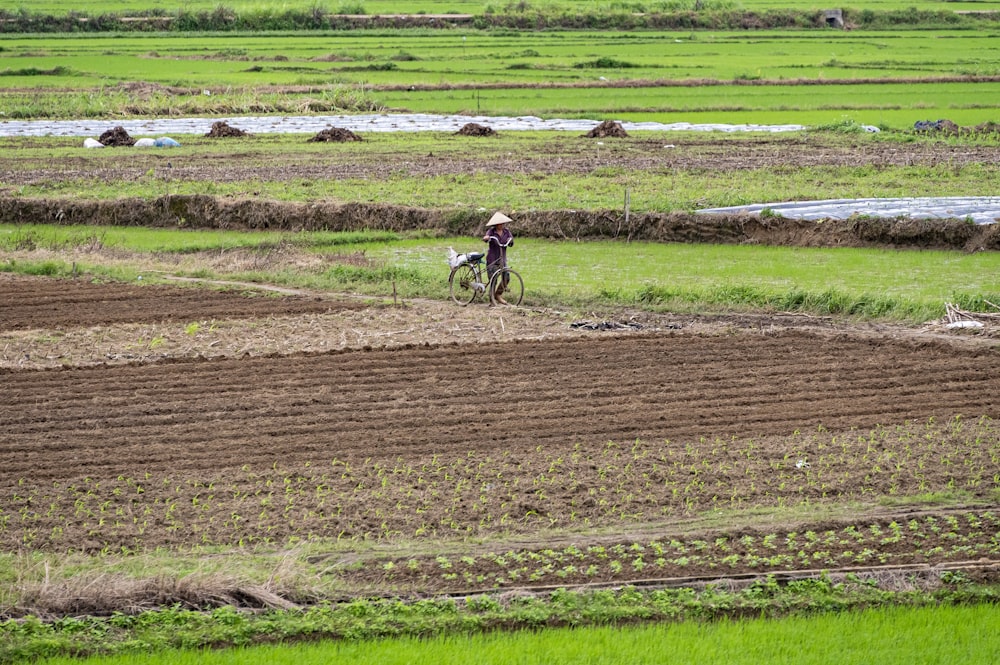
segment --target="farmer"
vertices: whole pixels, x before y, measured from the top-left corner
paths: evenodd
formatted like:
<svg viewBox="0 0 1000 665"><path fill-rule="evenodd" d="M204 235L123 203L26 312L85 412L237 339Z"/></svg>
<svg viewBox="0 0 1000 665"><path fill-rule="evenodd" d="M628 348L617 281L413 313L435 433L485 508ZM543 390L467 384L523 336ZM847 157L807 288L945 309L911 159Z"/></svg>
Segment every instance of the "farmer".
<svg viewBox="0 0 1000 665"><path fill-rule="evenodd" d="M514 239L511 231L505 227L507 223L512 222L511 218L500 212L496 212L486 224L486 233L483 238L484 242L488 243L488 250L486 259L488 275L492 279L495 273L507 266L506 255L507 248L513 246ZM497 303L507 304L501 295L506 288L508 279L506 275L502 283L497 285L494 296Z"/></svg>

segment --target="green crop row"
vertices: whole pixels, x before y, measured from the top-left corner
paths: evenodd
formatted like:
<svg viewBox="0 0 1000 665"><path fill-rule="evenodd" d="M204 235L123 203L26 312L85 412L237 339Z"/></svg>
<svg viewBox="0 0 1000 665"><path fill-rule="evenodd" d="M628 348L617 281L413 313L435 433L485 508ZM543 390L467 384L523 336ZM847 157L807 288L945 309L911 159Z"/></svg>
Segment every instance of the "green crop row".
<svg viewBox="0 0 1000 665"><path fill-rule="evenodd" d="M465 591L530 586L602 583L640 579L653 579L755 572L844 568L958 560L995 559L1000 553L1000 519L993 511L971 511L957 514L927 515L900 521L887 520L818 531L807 530L800 532L779 530L762 533L715 533L694 538L677 537L666 540L605 542L601 544L493 552L477 555L380 558L344 567L344 576L354 585L372 584L376 588L400 589L447 588Z"/></svg>
<svg viewBox="0 0 1000 665"><path fill-rule="evenodd" d="M282 545L318 539L363 541L510 534L538 529L611 527L710 511L825 504L883 496L898 497L948 490L990 499L1000 490L1000 452L992 421L985 418L970 424L958 418L946 424L908 425L862 433L832 434L823 430L786 441L784 458L774 460L756 441L708 441L671 446L639 441L628 447L610 442L598 450L556 450L532 463L511 458L508 453L433 458L422 462L371 460L359 465L334 459L291 470L244 471L234 476L179 479L167 476L88 478L76 483L39 483L23 477L0 501L0 543L6 549L72 550L134 552L162 545Z"/></svg>

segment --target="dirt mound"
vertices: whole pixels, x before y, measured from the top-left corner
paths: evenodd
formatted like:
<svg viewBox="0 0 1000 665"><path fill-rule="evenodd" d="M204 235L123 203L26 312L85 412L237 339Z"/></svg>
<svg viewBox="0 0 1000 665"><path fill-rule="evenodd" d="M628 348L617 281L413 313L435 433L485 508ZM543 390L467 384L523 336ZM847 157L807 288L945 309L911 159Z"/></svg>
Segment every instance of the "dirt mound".
<svg viewBox="0 0 1000 665"><path fill-rule="evenodd" d="M113 147L126 146L131 146L135 144L136 140L128 134L126 130L121 126L116 126L114 129L108 130L101 134L98 141L105 146Z"/></svg>
<svg viewBox="0 0 1000 665"><path fill-rule="evenodd" d="M923 133L928 134L932 133L974 135L979 135L1000 134L1000 123L989 121L980 124L974 127L962 127L950 120L945 119L934 121L917 121L914 125L914 130L919 133Z"/></svg>
<svg viewBox="0 0 1000 665"><path fill-rule="evenodd" d="M458 135L469 136L493 136L498 135L496 131L489 127L474 123L468 123L455 133Z"/></svg>
<svg viewBox="0 0 1000 665"><path fill-rule="evenodd" d="M351 131L343 128L328 128L321 131L307 141L310 142L337 142L362 141L362 138Z"/></svg>
<svg viewBox="0 0 1000 665"><path fill-rule="evenodd" d="M610 120L605 120L583 136L590 138L606 138L610 137L617 138L624 138L629 137L627 133L619 122Z"/></svg>
<svg viewBox="0 0 1000 665"><path fill-rule="evenodd" d="M978 134L1000 134L1000 124L992 121L987 121L973 128L971 131Z"/></svg>
<svg viewBox="0 0 1000 665"><path fill-rule="evenodd" d="M239 137L248 136L249 133L241 129L230 126L226 121L218 121L213 123L209 132L204 135L207 137L217 138L230 137Z"/></svg>

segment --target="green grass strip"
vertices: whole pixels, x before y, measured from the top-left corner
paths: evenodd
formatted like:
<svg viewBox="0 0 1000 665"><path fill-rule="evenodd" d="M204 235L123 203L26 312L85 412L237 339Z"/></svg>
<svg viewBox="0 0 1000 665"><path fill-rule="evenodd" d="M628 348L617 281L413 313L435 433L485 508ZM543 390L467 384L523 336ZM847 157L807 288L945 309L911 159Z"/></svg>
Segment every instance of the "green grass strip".
<svg viewBox="0 0 1000 665"><path fill-rule="evenodd" d="M374 244L402 239L402 235L394 232L373 230L340 232L326 231L305 232L197 230L168 229L144 227L103 227L78 225L68 226L40 224L19 226L0 224L0 249L11 251L43 249L59 251L77 248L117 248L140 252L191 253L205 251L244 248L266 251L281 246L296 246L316 249L342 247L363 243Z"/></svg>
<svg viewBox="0 0 1000 665"><path fill-rule="evenodd" d="M577 662L600 663L712 663L879 664L994 663L1000 654L1000 634L995 629L997 591L971 587L934 594L880 591L864 583L833 584L827 580L810 580L781 586L769 580L735 593L709 589L590 591L557 591L545 596L515 597L504 607L494 598L482 595L465 600L365 601L260 615L241 614L228 607L205 613L177 609L108 618L66 619L48 624L33 620L0 624L0 662L57 654L117 653L122 655L79 660L61 657L43 661L48 664L83 663L90 665L184 663L216 665L251 662L286 663L465 663L472 653L479 664ZM250 647L262 641L284 642L306 638L338 641ZM205 652L207 646L241 646L237 650ZM640 623L641 627L617 628Z"/></svg>
<svg viewBox="0 0 1000 665"><path fill-rule="evenodd" d="M510 264L523 275L528 302L556 304L597 302L678 311L758 309L922 321L943 316L945 301L976 311L990 311L984 300L1000 303L1000 254L842 248L810 248L643 243L554 241L519 238L509 255ZM450 245L460 252L480 249L479 239L447 238L398 241L377 245L355 245L351 249L402 272L395 276L412 275L414 284L434 285L447 277L445 255ZM352 286L358 281L337 268L330 276Z"/></svg>
<svg viewBox="0 0 1000 665"><path fill-rule="evenodd" d="M509 255L510 264L524 277L527 305L584 306L598 304L677 312L766 310L919 322L943 317L946 301L972 311L994 311L987 301L1000 304L1000 253L937 251L640 243L613 241L580 242L519 238ZM240 248L266 255L287 246L324 255L328 260L322 268L290 268L276 261L272 270L231 274L199 270L193 276L236 279L331 291L348 290L378 296L396 292L402 297L448 298L448 268L446 257L449 246L461 252L483 250L481 239L464 237L427 238L380 231L299 233L153 229L121 227L0 226L0 249L10 250L118 248L136 252L138 263L143 254L182 253ZM72 270L71 260L10 258L0 262L0 271L63 276ZM99 255L77 254L77 270L124 280L135 279L140 269L100 265Z"/></svg>

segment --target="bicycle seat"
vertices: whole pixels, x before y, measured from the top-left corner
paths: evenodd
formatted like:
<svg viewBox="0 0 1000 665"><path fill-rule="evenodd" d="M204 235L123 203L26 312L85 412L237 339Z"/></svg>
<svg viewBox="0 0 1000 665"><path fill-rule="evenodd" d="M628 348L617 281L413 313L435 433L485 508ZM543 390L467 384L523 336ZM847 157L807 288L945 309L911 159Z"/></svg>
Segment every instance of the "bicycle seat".
<svg viewBox="0 0 1000 665"><path fill-rule="evenodd" d="M473 252L467 254L467 261L473 263L481 261L485 255L485 253L479 252Z"/></svg>

